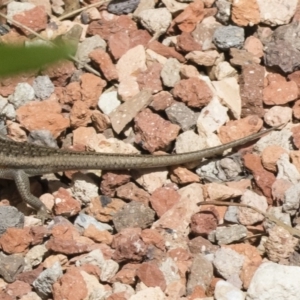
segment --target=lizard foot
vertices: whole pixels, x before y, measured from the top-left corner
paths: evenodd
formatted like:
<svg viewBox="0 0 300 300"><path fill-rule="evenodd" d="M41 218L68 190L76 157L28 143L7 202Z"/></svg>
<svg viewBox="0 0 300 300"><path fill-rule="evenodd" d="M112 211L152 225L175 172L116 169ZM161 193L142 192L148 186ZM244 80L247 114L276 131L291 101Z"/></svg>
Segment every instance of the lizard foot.
<svg viewBox="0 0 300 300"><path fill-rule="evenodd" d="M41 219L42 223L44 224L47 219L52 219L51 215L49 214L47 209L45 205L44 205L40 207L37 212L37 218Z"/></svg>

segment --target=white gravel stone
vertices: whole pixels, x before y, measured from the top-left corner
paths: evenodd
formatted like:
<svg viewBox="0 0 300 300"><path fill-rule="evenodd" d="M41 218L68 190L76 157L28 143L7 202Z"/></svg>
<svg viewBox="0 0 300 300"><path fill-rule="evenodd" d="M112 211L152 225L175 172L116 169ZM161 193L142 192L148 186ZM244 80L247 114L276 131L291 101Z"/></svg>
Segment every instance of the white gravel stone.
<svg viewBox="0 0 300 300"><path fill-rule="evenodd" d="M262 0L257 0L257 3L259 7L260 15L260 21L265 24L267 24L273 26L288 24L293 16L294 16L297 6L298 0L272 0L268 1Z"/></svg>
<svg viewBox="0 0 300 300"><path fill-rule="evenodd" d="M239 274L244 262L245 258L244 256L229 248L220 248L220 249L216 251L215 256L213 262L213 264L218 272L219 273L226 279L227 279L234 275L235 274Z"/></svg>
<svg viewBox="0 0 300 300"><path fill-rule="evenodd" d="M264 116L264 120L266 123L267 124L272 127L277 125L284 124L285 124L292 120L292 115L293 113L292 108L288 107L278 106L273 106L266 112Z"/></svg>
<svg viewBox="0 0 300 300"><path fill-rule="evenodd" d="M77 173L72 177L73 183L73 184L71 188L70 189L73 197L79 200L85 204L86 204L90 203L91 199L98 196L98 186L91 177L85 174L81 173Z"/></svg>
<svg viewBox="0 0 300 300"><path fill-rule="evenodd" d="M149 9L154 9L154 8L156 4L155 0L139 0L139 2L138 6L135 10L133 14L133 18L136 19L140 13L144 10Z"/></svg>
<svg viewBox="0 0 300 300"><path fill-rule="evenodd" d="M116 108L121 104L121 102L118 98L117 92L115 91L111 91L113 92L104 93L99 97L98 106L103 113L107 115L109 114Z"/></svg>
<svg viewBox="0 0 300 300"><path fill-rule="evenodd" d="M214 74L218 81L222 80L223 79L231 77L235 77L237 75L237 71L226 61L221 61L223 62L218 63L215 68L214 70Z"/></svg>
<svg viewBox="0 0 300 300"><path fill-rule="evenodd" d="M259 266L254 275L252 279L249 287L247 291L246 300L298 300L300 293L300 267L282 265L271 262L265 262Z"/></svg>
<svg viewBox="0 0 300 300"><path fill-rule="evenodd" d="M240 88L236 78L234 77L229 77L223 79L219 81L212 81L212 84L216 92L217 96L221 99L221 103L228 107L236 119L239 119L241 115L241 111L242 103L240 93Z"/></svg>
<svg viewBox="0 0 300 300"><path fill-rule="evenodd" d="M148 49L146 50L147 62L154 62L152 63L156 62L161 63L159 64L163 65L166 63L167 59L167 58L159 54L158 54L152 50L150 49Z"/></svg>
<svg viewBox="0 0 300 300"><path fill-rule="evenodd" d="M116 67L118 74L119 79L120 83L123 79L128 79L128 77L134 77L135 79L136 75L134 74L139 74L139 72L142 72L147 70L146 61L146 56L145 47L141 45L139 45L135 47L130 49L124 54L121 57L118 61L116 65Z"/></svg>
<svg viewBox="0 0 300 300"><path fill-rule="evenodd" d="M107 138L102 134L97 134L97 137L87 142L87 146L89 150L92 150L96 152L107 153L111 153L130 154L140 154L140 151L138 150L132 145L121 140L114 138Z"/></svg>
<svg viewBox="0 0 300 300"><path fill-rule="evenodd" d="M267 212L266 211L268 207L267 201L265 196L261 196L249 190L246 190L242 196L241 199L241 204L244 204L249 205L258 209L263 212ZM249 208L239 207L238 214L238 219L241 224L246 225L252 225L263 220L264 220L265 217L261 214Z"/></svg>
<svg viewBox="0 0 300 300"><path fill-rule="evenodd" d="M44 256L46 252L47 254L48 250L44 244L40 245L37 245L33 247L26 253L25 257L26 269L27 271L32 270L32 268L40 264L42 261L44 257Z"/></svg>
<svg viewBox="0 0 300 300"><path fill-rule="evenodd" d="M130 285L121 283L119 282L114 282L112 285L112 292L114 293L125 292L128 296L128 294L130 295L134 295L135 291L134 290Z"/></svg>
<svg viewBox="0 0 300 300"><path fill-rule="evenodd" d="M177 153L183 153L195 151L204 149L206 146L206 138L203 136L197 135L194 131L190 130L181 134L177 137L175 146L176 152Z"/></svg>
<svg viewBox="0 0 300 300"><path fill-rule="evenodd" d="M21 2L13 1L7 4L7 14L6 12L7 17L12 18L13 18L13 16L20 13L31 9L35 7L37 7L33 4L28 2ZM8 23L11 23L9 20Z"/></svg>
<svg viewBox="0 0 300 300"><path fill-rule="evenodd" d="M181 80L180 73L181 65L179 61L177 59L173 58L169 58L164 65L161 71L161 78L163 82L164 85L168 87L174 87L176 83L180 81Z"/></svg>
<svg viewBox="0 0 300 300"><path fill-rule="evenodd" d="M104 264L101 267L101 273L100 277L101 281L105 282L109 281L108 282L115 276L119 269L119 267L118 263L110 259L109 260L105 260Z"/></svg>
<svg viewBox="0 0 300 300"><path fill-rule="evenodd" d="M10 103L7 102L9 101L5 98L1 96L0 97L0 114L1 116L5 116L9 119L14 119L16 116L16 112L13 105Z"/></svg>
<svg viewBox="0 0 300 300"><path fill-rule="evenodd" d="M188 53L185 57L186 59L191 61L198 65L203 66L210 67L214 65L218 59L219 59L220 55L216 50L210 50L206 51L192 51Z"/></svg>
<svg viewBox="0 0 300 300"><path fill-rule="evenodd" d="M172 14L183 11L188 5L188 3L181 3L175 0L162 0L162 1L167 8Z"/></svg>
<svg viewBox="0 0 300 300"><path fill-rule="evenodd" d="M87 297L84 299L95 300L102 299L106 299L111 295L111 291L106 289L105 285L100 283L98 278L94 275L91 275L86 272L81 270L80 273L82 276L85 282L87 289Z"/></svg>
<svg viewBox="0 0 300 300"><path fill-rule="evenodd" d="M175 261L170 257L167 258L161 262L159 268L162 272L166 281L167 286L168 285L172 283L180 280L179 270L177 265Z"/></svg>
<svg viewBox="0 0 300 300"><path fill-rule="evenodd" d="M164 168L155 168L157 169L150 170L144 169L136 170L133 174L133 176L136 182L140 185L148 192L151 194L158 188L162 187L167 181L168 171Z"/></svg>
<svg viewBox="0 0 300 300"><path fill-rule="evenodd" d="M154 33L158 33L162 34L166 32L172 21L172 16L168 9L166 8L159 8L155 9L151 9L143 10L138 16L141 23L149 32Z"/></svg>
<svg viewBox="0 0 300 300"><path fill-rule="evenodd" d="M228 116L227 114L228 108L227 108L221 104L217 97L214 97L207 106L202 109L200 114L197 120L197 124L198 132L212 133L216 131L228 120Z"/></svg>
<svg viewBox="0 0 300 300"><path fill-rule="evenodd" d="M167 300L167 298L160 288L158 287L149 287L139 291L134 295L129 298L129 300Z"/></svg>
<svg viewBox="0 0 300 300"><path fill-rule="evenodd" d="M290 161L289 155L286 153L285 153L281 155L277 162L277 166L278 170L277 179L281 179L286 180L290 182L295 185L296 184L299 182L300 178L300 174L295 165L293 165Z"/></svg>
<svg viewBox="0 0 300 300"><path fill-rule="evenodd" d="M245 294L239 289L234 286L231 283L221 280L219 281L218 281L216 285L214 294L215 300L244 300L245 298Z"/></svg>

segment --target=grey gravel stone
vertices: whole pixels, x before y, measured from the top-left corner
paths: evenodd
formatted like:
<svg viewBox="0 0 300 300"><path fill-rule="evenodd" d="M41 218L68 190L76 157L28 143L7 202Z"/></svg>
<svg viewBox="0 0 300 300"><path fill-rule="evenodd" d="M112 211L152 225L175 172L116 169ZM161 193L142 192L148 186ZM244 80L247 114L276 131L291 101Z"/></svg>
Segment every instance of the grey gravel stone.
<svg viewBox="0 0 300 300"><path fill-rule="evenodd" d="M126 0L128 1L120 0L111 0L107 7L108 12L109 12L116 15L128 14L134 11L137 7L140 2L140 0Z"/></svg>
<svg viewBox="0 0 300 300"><path fill-rule="evenodd" d="M257 141L257 142L254 146L253 150L257 153L259 154L267 147L272 145L276 145L279 146L288 151L293 149L291 142L292 132L287 129L283 129L279 131L275 131L271 132Z"/></svg>
<svg viewBox="0 0 300 300"><path fill-rule="evenodd" d="M299 208L300 190L300 183L293 185L288 189L284 192L284 198L283 211L288 213L292 215L294 215Z"/></svg>
<svg viewBox="0 0 300 300"><path fill-rule="evenodd" d="M277 27L274 31L272 37L273 41L285 41L290 43L293 47L299 51L300 49L300 38L299 34L300 28L300 22L291 22L290 24L282 26Z"/></svg>
<svg viewBox="0 0 300 300"><path fill-rule="evenodd" d="M51 267L47 269L40 273L36 280L32 283L38 293L44 296L50 295L53 291L52 286L63 274L63 272L61 266L59 262L55 262Z"/></svg>
<svg viewBox="0 0 300 300"><path fill-rule="evenodd" d="M243 171L241 165L242 165L241 158L239 154L234 154L232 155L224 158L220 160L217 164L218 170L224 172L227 181L235 180L239 176L241 175Z"/></svg>
<svg viewBox="0 0 300 300"><path fill-rule="evenodd" d="M272 41L274 31L269 27L257 25L257 30L256 35L257 33L257 38L261 41L263 45L265 45Z"/></svg>
<svg viewBox="0 0 300 300"><path fill-rule="evenodd" d="M103 231L107 230L108 231L112 232L113 230L113 229L110 225L97 221L94 217L81 213L80 213L76 219L74 223L75 226L80 229L85 229L90 225L94 225L98 230Z"/></svg>
<svg viewBox="0 0 300 300"><path fill-rule="evenodd" d="M190 252L195 255L201 253L206 255L208 254L215 253L218 249L219 247L213 244L205 238L199 236L189 240L188 245Z"/></svg>
<svg viewBox="0 0 300 300"><path fill-rule="evenodd" d="M25 263L24 257L22 255L16 254L11 255L7 256L2 253L0 253L0 274L6 282L10 283L15 281L17 275L23 271Z"/></svg>
<svg viewBox="0 0 300 300"><path fill-rule="evenodd" d="M236 206L229 206L224 216L224 220L227 222L236 223L238 223L237 212L238 214L238 207Z"/></svg>
<svg viewBox="0 0 300 300"><path fill-rule="evenodd" d="M7 34L10 30L9 26L5 24L1 24L0 27L0 34L1 36Z"/></svg>
<svg viewBox="0 0 300 300"><path fill-rule="evenodd" d="M186 130L192 129L196 126L197 118L198 116L189 108L184 104L182 103L174 103L174 104L167 108L165 111L167 115L169 120L173 123L177 124L181 127L183 131L188 131Z"/></svg>
<svg viewBox="0 0 300 300"><path fill-rule="evenodd" d="M28 142L31 143L41 146L45 146L53 148L58 148L57 142L49 130L34 130L32 131L31 131L28 137Z"/></svg>
<svg viewBox="0 0 300 300"><path fill-rule="evenodd" d="M246 117L250 115L256 115L262 118L265 114L263 103L263 97L264 83L265 71L264 67L258 64L250 64L242 66L242 70L239 79L240 93L242 101L242 117Z"/></svg>
<svg viewBox="0 0 300 300"><path fill-rule="evenodd" d="M85 64L90 62L89 54L95 49L98 48L100 48L106 51L106 42L98 35L94 35L94 36L86 38L83 42L79 44L77 50L76 54L76 58L81 62ZM79 67L82 68L82 64L81 63Z"/></svg>
<svg viewBox="0 0 300 300"><path fill-rule="evenodd" d="M188 276L187 287L187 295L191 294L195 287L198 286L202 287L205 291L209 285L213 277L213 266L211 262L203 255L202 254L199 254L195 255L190 268L190 272Z"/></svg>
<svg viewBox="0 0 300 300"><path fill-rule="evenodd" d="M213 230L208 234L207 238L211 243L216 244L217 243L216 238L216 234L215 236L216 231L214 230Z"/></svg>
<svg viewBox="0 0 300 300"><path fill-rule="evenodd" d="M231 225L233 226L225 227L218 227L216 230L216 241L217 239L219 245L225 244L229 244L235 241L238 241L247 236L247 229L245 226L241 225Z"/></svg>
<svg viewBox="0 0 300 300"><path fill-rule="evenodd" d="M268 210L268 214L273 215L275 218L292 227L290 215L288 213L284 213L283 211L283 207L281 206L277 207L270 207ZM275 224L267 219L265 219L264 224L265 229L267 230L273 227L274 227Z"/></svg>
<svg viewBox="0 0 300 300"><path fill-rule="evenodd" d="M203 178L204 178L210 182L224 182L229 181L238 180L245 177L243 170L241 167L240 154L235 154L226 157L221 160L216 159L212 159L204 162L196 169L196 173Z"/></svg>
<svg viewBox="0 0 300 300"><path fill-rule="evenodd" d="M230 49L231 48L242 48L242 47L244 43L245 36L244 29L240 27L230 25L228 26L222 26L217 28L214 33L213 40L214 44L220 49L225 51Z"/></svg>
<svg viewBox="0 0 300 300"><path fill-rule="evenodd" d="M23 228L24 224L24 215L20 212L19 212L17 208L10 206L0 206L0 235L2 235L7 229L8 228L12 227L19 228Z"/></svg>
<svg viewBox="0 0 300 300"><path fill-rule="evenodd" d="M6 125L6 121L5 123L4 119L0 118L0 138L3 137L1 138L5 138L5 137L8 133Z"/></svg>
<svg viewBox="0 0 300 300"><path fill-rule="evenodd" d="M203 162L197 169L196 167L196 174L203 178L204 178L210 182L218 182L223 179L220 178L225 178L225 174L222 172L223 173L218 172L217 165L217 160L215 159L211 159L213 160L208 160Z"/></svg>
<svg viewBox="0 0 300 300"><path fill-rule="evenodd" d="M35 95L34 89L27 83L18 83L15 89L13 94L11 94L8 98L8 100L14 107L16 109L25 104L28 102L33 100Z"/></svg>
<svg viewBox="0 0 300 300"><path fill-rule="evenodd" d="M231 4L229 1L225 0L217 0L215 3L216 8L217 6L218 12L216 18L219 22L225 25L227 25L230 19L231 13Z"/></svg>
<svg viewBox="0 0 300 300"><path fill-rule="evenodd" d="M44 75L46 76L39 76L36 78L35 79L33 83L33 88L35 92L35 96L39 99L43 100L49 98L50 96L54 91L54 85L48 76Z"/></svg>
<svg viewBox="0 0 300 300"><path fill-rule="evenodd" d="M113 217L113 223L118 233L123 229L131 227L138 227L144 229L154 222L155 212L150 208L143 203L135 202L131 202L124 205Z"/></svg>
<svg viewBox="0 0 300 300"><path fill-rule="evenodd" d="M91 20L89 14L85 11L83 11L80 16L80 21L81 19L82 24L87 25L91 22Z"/></svg>
<svg viewBox="0 0 300 300"><path fill-rule="evenodd" d="M230 64L234 67L238 67L238 68L252 64L259 64L260 62L260 58L259 58L252 53L247 51L248 50L234 48L230 48L229 53L232 58L230 60Z"/></svg>
<svg viewBox="0 0 300 300"><path fill-rule="evenodd" d="M289 258L289 262L291 266L296 266L300 267L300 253L298 251L294 251L290 256Z"/></svg>
<svg viewBox="0 0 300 300"><path fill-rule="evenodd" d="M288 41L279 40L275 42L268 43L264 49L264 54L265 52L264 59L265 65L269 67L275 67L279 68L286 73L290 73L300 68L300 52Z"/></svg>

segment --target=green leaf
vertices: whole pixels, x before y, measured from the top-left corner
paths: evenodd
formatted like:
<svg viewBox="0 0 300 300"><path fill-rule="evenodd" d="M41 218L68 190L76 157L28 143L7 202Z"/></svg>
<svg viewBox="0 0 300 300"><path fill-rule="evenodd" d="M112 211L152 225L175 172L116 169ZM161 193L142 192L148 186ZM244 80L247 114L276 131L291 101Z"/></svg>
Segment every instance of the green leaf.
<svg viewBox="0 0 300 300"><path fill-rule="evenodd" d="M61 44L53 46L43 45L20 46L10 45L0 45L0 77L3 77L33 70L39 69L44 66L67 58L74 53L74 46L71 46L71 44L65 44L61 43Z"/></svg>

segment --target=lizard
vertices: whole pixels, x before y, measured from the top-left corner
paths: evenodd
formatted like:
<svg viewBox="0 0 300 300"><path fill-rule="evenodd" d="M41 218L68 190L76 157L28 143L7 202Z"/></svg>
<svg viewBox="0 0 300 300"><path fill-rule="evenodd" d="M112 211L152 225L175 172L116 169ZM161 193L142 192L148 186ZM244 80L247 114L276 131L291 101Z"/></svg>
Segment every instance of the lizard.
<svg viewBox="0 0 300 300"><path fill-rule="evenodd" d="M71 170L101 170L115 170L140 169L164 167L198 161L202 159L214 156L223 152L228 149L245 144L262 136L283 125L279 125L268 129L225 144L197 151L177 154L163 155L153 155L102 153L88 152L81 152L69 150L65 150L36 145L25 142L18 142L7 139L0 139L0 178L5 179L14 180L18 191L22 199L37 211L37 216L43 220L50 217L46 207L41 200L30 193L29 177L34 176Z"/></svg>

